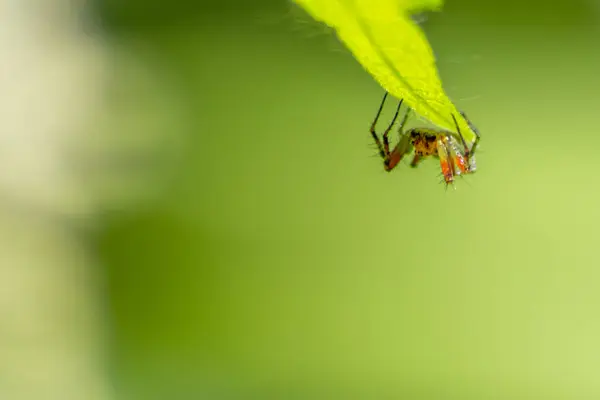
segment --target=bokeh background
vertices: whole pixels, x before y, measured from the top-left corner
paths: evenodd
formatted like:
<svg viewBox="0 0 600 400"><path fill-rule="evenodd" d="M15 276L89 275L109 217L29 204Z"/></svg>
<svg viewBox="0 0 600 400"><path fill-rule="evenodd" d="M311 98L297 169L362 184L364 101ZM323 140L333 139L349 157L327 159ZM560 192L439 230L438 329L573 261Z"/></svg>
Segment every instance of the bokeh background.
<svg viewBox="0 0 600 400"><path fill-rule="evenodd" d="M482 131L477 174L459 179L454 190L439 184L439 166L430 159L414 170L405 165L385 174L367 131L384 92L325 27L315 22L289 1L98 0L85 9L82 37L94 37L106 58L103 102L83 135L69 139L68 166L79 174L78 192L86 199L85 218L73 211L73 193L62 196L54 220L83 254L65 276L79 276L79 268L87 270L91 289L74 296L70 286L56 295L89 300L95 328L85 321L68 331L75 337L95 339L86 359L114 399L600 399L600 242L599 117L600 67L600 3L595 1L447 0L443 10L420 19L435 52L446 92ZM390 118L394 107L388 104L383 119Z"/></svg>

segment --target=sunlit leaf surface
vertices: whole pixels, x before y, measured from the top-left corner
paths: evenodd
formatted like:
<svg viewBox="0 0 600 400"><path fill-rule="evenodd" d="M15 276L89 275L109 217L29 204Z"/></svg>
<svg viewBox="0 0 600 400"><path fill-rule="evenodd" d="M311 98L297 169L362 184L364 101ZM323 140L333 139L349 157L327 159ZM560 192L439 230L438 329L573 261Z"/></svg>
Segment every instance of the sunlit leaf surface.
<svg viewBox="0 0 600 400"><path fill-rule="evenodd" d="M422 10L435 10L441 8L442 0L294 0L314 18L325 23L336 30L337 35L363 66L383 88L412 107L417 113L435 124L452 131L456 130L451 114L458 114L458 110L445 93L438 75L434 56L428 41L420 28L410 17L411 13ZM462 134L468 142L474 140L474 134L462 118L458 118Z"/></svg>

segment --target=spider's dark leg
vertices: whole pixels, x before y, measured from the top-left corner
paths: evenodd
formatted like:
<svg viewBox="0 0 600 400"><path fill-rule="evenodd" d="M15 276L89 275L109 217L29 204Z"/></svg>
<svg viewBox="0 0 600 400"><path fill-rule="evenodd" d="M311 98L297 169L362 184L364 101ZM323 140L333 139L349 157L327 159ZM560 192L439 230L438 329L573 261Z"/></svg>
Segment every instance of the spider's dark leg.
<svg viewBox="0 0 600 400"><path fill-rule="evenodd" d="M389 93L385 92L377 113L371 125L370 132L378 148L380 156L385 160L390 152L386 153L384 147L379 139L375 130L377 122L379 118L383 108L386 99L388 94Z"/></svg>
<svg viewBox="0 0 600 400"><path fill-rule="evenodd" d="M408 109L403 118L398 130L399 134L399 140L395 147L389 154L389 159L386 165L386 169L389 170L395 168L402 159L411 149L411 145L410 136L404 133L404 127L413 109Z"/></svg>
<svg viewBox="0 0 600 400"><path fill-rule="evenodd" d="M460 112L461 115L467 123L475 135L475 139L470 149L469 148L463 136L460 131L460 129L454 114L451 115L455 123L457 130L462 142L464 149L464 157L466 158L470 174L476 171L476 164L474 155L479 141L480 139L480 135L478 130L470 121L466 116L465 112Z"/></svg>
<svg viewBox="0 0 600 400"><path fill-rule="evenodd" d="M470 152L467 144L460 130L459 124L458 123L453 113L452 115L451 115L455 124L457 132L461 140L464 150L464 156L468 158Z"/></svg>
<svg viewBox="0 0 600 400"><path fill-rule="evenodd" d="M403 99L401 99L398 105L394 116L391 122L383 134L383 144L385 153L389 155L389 140L388 135L396 121L399 114L400 109L403 102ZM406 117L403 123L404 124Z"/></svg>
<svg viewBox="0 0 600 400"><path fill-rule="evenodd" d="M465 113L461 111L460 113L471 129L474 133L476 137L476 138L470 150L470 154L473 155L475 154L476 146L477 146L480 139L480 135L479 131L475 125L469 120Z"/></svg>
<svg viewBox="0 0 600 400"><path fill-rule="evenodd" d="M465 157L469 158L469 157L475 153L475 150L480 138L479 132L475 126L468 120L462 111L461 114L471 129L474 133L476 138L472 145L470 149L469 148L461 132L458 123L453 113L452 116L459 136L463 145Z"/></svg>

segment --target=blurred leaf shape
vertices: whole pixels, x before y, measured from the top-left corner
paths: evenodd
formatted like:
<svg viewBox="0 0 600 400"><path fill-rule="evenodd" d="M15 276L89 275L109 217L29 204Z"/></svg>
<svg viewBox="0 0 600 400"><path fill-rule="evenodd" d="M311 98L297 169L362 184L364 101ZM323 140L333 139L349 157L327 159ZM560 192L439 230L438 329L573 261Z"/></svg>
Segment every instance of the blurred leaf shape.
<svg viewBox="0 0 600 400"><path fill-rule="evenodd" d="M443 89L436 67L434 55L428 41L420 27L411 20L411 14L426 10L440 10L444 0L294 0L316 20L324 22L335 30L339 38L362 65L384 89L413 108L415 112L438 126L453 131L457 130L451 116L455 113L464 138L469 142L474 140L475 136L465 121L458 117L458 111Z"/></svg>

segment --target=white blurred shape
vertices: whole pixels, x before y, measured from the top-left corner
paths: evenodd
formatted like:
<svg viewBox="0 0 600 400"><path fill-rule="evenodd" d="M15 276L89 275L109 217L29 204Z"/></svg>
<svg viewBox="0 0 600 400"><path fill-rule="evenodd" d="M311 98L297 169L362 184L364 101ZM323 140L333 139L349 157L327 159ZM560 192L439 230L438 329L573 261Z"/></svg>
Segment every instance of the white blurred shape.
<svg viewBox="0 0 600 400"><path fill-rule="evenodd" d="M106 53L99 40L79 31L82 3L66 0L0 0L0 170L0 399L73 399L106 400L113 398L104 370L103 325L99 278L81 240L69 225L65 215L92 215L91 198L73 178L66 155L69 141L86 130L92 118L101 108L101 91L105 83Z"/></svg>

